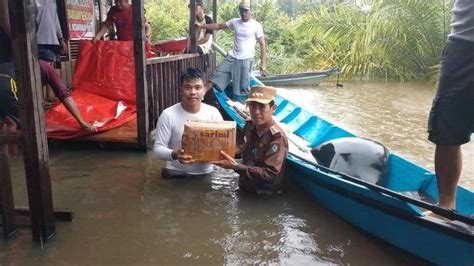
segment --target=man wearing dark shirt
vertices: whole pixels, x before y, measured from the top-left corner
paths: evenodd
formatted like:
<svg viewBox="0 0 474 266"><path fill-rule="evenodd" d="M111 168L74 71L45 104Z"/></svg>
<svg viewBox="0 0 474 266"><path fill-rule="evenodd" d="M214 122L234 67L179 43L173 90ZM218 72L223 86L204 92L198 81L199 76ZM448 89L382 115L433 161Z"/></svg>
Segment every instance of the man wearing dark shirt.
<svg viewBox="0 0 474 266"><path fill-rule="evenodd" d="M197 49L199 54L205 54L209 53L212 44L212 40L213 30L201 28L197 28L196 31ZM204 5L202 0L196 0L196 6L195 11L196 21L203 24L213 24L214 22L212 18L204 13Z"/></svg>
<svg viewBox="0 0 474 266"><path fill-rule="evenodd" d="M217 165L227 169L232 169L239 173L239 188L245 191L259 194L263 193L267 194L279 192L283 189L286 181L285 174L285 163L288 152L288 143L286 135L279 125L274 121L272 115L276 108L274 101L276 94L275 87L255 86L251 88L248 99L246 101L249 107L251 120L246 122L244 132L243 163L237 163L230 158L222 161L214 162Z"/></svg>

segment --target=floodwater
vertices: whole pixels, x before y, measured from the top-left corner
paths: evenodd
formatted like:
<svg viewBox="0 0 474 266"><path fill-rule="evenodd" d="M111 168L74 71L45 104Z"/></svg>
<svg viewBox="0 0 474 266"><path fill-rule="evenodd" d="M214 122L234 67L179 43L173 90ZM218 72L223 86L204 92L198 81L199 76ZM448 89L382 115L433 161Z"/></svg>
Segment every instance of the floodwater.
<svg viewBox="0 0 474 266"><path fill-rule="evenodd" d="M434 155L435 145L427 140L427 123L432 101L436 91L430 84L398 83L374 83L350 82L344 84L343 88L336 88L334 83L326 83L321 86L313 88L289 88L278 91L284 96L326 119L358 136L375 140L387 146L390 150L424 167L433 171L434 167ZM474 190L474 141L462 146L463 156L463 171L460 184Z"/></svg>
<svg viewBox="0 0 474 266"><path fill-rule="evenodd" d="M321 207L299 188L291 187L288 193L276 196L258 197L237 193L237 175L221 169L209 177L193 179L161 179L160 174L163 163L154 159L152 154L130 151L117 151L83 147L60 147L56 145L51 151L50 160L55 208L71 208L77 214L73 223L57 222L57 237L42 246L32 242L29 228L22 228L14 240L0 242L0 265L213 265L272 264L295 265L347 264L354 265L415 265L424 263L411 255L387 245L356 229ZM352 132L384 142L392 150L430 168L433 147L425 139L425 122L433 91L416 85L366 84L347 83L342 90L329 84L310 89L282 89L282 93ZM16 205L27 205L26 189L21 161L12 161ZM463 183L472 186L473 167L466 164L466 172L471 178L463 178ZM466 146L468 156L472 160L473 146Z"/></svg>

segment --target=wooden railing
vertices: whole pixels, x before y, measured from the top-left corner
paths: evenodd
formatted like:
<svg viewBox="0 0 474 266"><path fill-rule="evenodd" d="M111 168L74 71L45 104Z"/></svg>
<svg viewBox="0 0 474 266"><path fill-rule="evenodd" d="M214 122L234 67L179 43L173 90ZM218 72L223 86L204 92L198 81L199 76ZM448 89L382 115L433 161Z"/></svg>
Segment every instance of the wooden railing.
<svg viewBox="0 0 474 266"><path fill-rule="evenodd" d="M142 130L151 131L155 128L159 115L166 108L180 101L179 86L179 77L184 70L191 67L201 69L204 73L203 79L206 83L216 68L216 54L212 53L207 55L189 54L183 54L164 57L152 58L146 60L146 79L148 99L148 120L145 117L145 121L149 121L147 126L140 122L136 125ZM75 67L75 61L62 62L62 68L60 71L61 77L66 84L72 84L72 79ZM144 115L138 111L138 116ZM137 140L135 137L133 141ZM107 141L113 141L109 139Z"/></svg>
<svg viewBox="0 0 474 266"><path fill-rule="evenodd" d="M191 67L201 69L204 73L203 81L206 82L215 70L216 62L216 54L214 53L205 55L191 54L187 54L172 56L161 58L156 58L148 59L146 72L149 103L149 121L151 130L155 128L159 115L166 108L180 101L179 86L180 88L179 79L182 72Z"/></svg>

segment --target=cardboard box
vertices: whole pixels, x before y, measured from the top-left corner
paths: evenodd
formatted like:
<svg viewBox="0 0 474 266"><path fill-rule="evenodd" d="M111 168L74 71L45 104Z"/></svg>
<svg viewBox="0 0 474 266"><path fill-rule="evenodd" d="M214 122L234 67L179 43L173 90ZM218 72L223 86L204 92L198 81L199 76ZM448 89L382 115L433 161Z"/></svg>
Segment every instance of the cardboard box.
<svg viewBox="0 0 474 266"><path fill-rule="evenodd" d="M236 144L236 123L232 121L191 121L185 123L183 136L182 139L182 147L187 154L192 155L194 160L205 162L221 160L226 159L220 153L221 150L225 152L233 158L235 154Z"/></svg>

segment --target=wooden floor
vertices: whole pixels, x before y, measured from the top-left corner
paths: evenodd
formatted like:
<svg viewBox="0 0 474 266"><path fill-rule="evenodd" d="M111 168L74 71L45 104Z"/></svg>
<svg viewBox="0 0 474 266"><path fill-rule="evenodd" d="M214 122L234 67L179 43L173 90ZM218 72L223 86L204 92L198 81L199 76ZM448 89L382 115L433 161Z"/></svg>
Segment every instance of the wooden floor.
<svg viewBox="0 0 474 266"><path fill-rule="evenodd" d="M105 142L126 143L132 143L137 144L137 122L136 118L129 122L118 128L104 132L99 133L79 138L74 140L89 141Z"/></svg>

